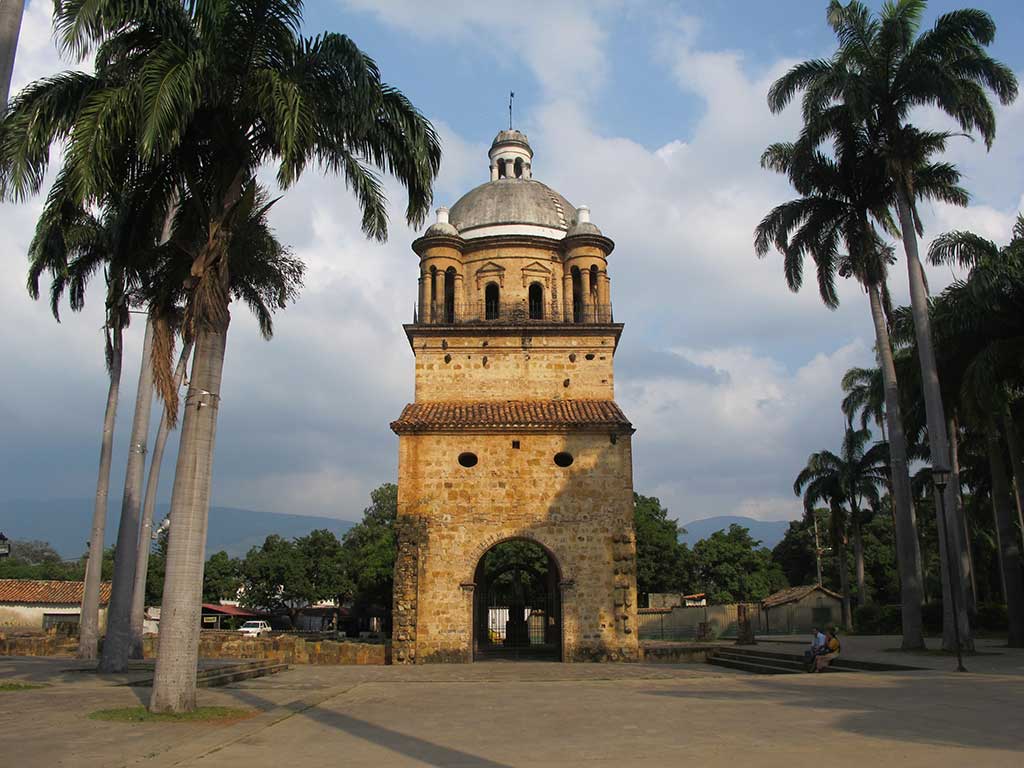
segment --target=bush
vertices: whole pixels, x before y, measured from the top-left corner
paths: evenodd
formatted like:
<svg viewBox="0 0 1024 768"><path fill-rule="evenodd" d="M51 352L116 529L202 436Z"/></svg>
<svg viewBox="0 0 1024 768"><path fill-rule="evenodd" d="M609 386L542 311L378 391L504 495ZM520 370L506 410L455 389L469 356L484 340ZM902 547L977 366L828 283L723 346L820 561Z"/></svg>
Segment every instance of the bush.
<svg viewBox="0 0 1024 768"><path fill-rule="evenodd" d="M858 634L898 634L902 631L900 605L887 605L881 606L871 603L858 607L854 612L854 625Z"/></svg>
<svg viewBox="0 0 1024 768"><path fill-rule="evenodd" d="M978 605L976 620L976 625L978 629L994 632L1004 632L1008 631L1008 615L1006 605L995 603L987 603Z"/></svg>

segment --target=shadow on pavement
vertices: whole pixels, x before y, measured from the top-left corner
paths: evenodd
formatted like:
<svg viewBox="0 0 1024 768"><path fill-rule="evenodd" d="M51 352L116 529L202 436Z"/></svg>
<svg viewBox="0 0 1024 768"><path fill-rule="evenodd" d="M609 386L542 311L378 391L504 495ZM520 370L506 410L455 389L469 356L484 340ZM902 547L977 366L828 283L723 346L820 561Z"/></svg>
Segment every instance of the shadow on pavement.
<svg viewBox="0 0 1024 768"><path fill-rule="evenodd" d="M967 677L951 679L887 676L878 681L882 684L869 687L842 684L850 676L838 674L814 678L812 685L773 679L753 678L741 690L688 689L642 691L648 695L707 702L724 701L772 706L781 705L797 709L845 713L834 723L835 727L857 735L926 744L1019 750L1022 746L1022 738L1011 712L1020 713L1024 687L1020 680L971 679ZM797 713L793 713L794 727L807 719ZM985 717L994 711L1003 712L999 718Z"/></svg>

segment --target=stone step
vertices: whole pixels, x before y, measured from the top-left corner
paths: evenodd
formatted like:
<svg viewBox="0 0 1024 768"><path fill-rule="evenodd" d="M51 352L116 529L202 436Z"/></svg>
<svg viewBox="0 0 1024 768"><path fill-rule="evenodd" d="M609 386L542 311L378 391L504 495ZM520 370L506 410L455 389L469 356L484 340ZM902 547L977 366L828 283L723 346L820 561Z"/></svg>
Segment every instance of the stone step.
<svg viewBox="0 0 1024 768"><path fill-rule="evenodd" d="M794 658L786 659L770 657L764 657L746 653L729 650L721 650L714 653L714 658L722 658L749 663L761 664L789 669L793 671L805 671L804 663L802 658Z"/></svg>
<svg viewBox="0 0 1024 768"><path fill-rule="evenodd" d="M896 664L863 661L847 658L841 656L831 662L830 667L851 671L908 671L919 670L923 668ZM786 653L775 651L769 651L745 647L737 647L729 650L730 653L743 654L753 658L770 659L781 661L794 661L803 664L803 654Z"/></svg>
<svg viewBox="0 0 1024 768"><path fill-rule="evenodd" d="M197 687L217 687L244 680L257 678L279 673L287 670L289 665L281 663L274 663L259 667L252 667L240 670L228 669L219 674L197 679Z"/></svg>
<svg viewBox="0 0 1024 768"><path fill-rule="evenodd" d="M798 674L800 670L796 670L786 666L779 666L768 663L757 663L753 661L736 659L715 655L707 660L707 664L755 674L769 675Z"/></svg>

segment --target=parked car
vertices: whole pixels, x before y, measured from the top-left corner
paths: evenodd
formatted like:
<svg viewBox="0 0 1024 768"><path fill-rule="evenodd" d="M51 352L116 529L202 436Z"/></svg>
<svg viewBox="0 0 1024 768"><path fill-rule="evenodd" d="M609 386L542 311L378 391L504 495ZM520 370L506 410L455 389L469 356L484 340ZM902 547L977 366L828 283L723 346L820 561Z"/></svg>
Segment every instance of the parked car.
<svg viewBox="0 0 1024 768"><path fill-rule="evenodd" d="M268 622L260 620L246 621L239 629L239 632L249 637L259 637L270 632L272 628Z"/></svg>

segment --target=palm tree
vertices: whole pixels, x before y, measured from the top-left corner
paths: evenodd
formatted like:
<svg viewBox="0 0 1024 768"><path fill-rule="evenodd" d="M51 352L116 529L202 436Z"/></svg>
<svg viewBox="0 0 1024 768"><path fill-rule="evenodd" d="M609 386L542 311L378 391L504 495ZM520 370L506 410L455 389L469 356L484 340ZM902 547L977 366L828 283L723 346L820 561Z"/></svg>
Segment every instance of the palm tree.
<svg viewBox="0 0 1024 768"><path fill-rule="evenodd" d="M83 57L97 50L94 74L66 73L30 85L17 98L0 132L0 191L17 200L39 190L53 142L67 140L64 168L81 200L93 198L119 182L103 160L131 145L144 160L170 163L177 171L177 188L205 223L206 241L192 253L186 320L195 330L194 362L185 403L171 507L171 527L157 667L150 707L159 712L193 710L205 535L212 475L212 459L231 300L229 244L237 221L244 221L255 205L254 175L264 163L277 163L277 183L284 189L293 184L311 162L342 176L363 210L363 232L381 241L387 235L387 203L376 167L396 178L407 190L406 220L415 227L422 223L431 201L431 188L440 164L440 144L432 126L399 91L383 83L375 63L345 36L330 33L307 39L297 35L303 13L301 0L220 0L183 4L175 0L157 0L145 4L100 0L90 3L56 2L55 31L65 50Z"/></svg>
<svg viewBox="0 0 1024 768"><path fill-rule="evenodd" d="M163 454L169 432L176 426L179 408L177 396L193 346L193 330L182 324L177 304L185 298L184 286L191 266L191 259L178 257L191 252L202 239L201 220L188 212L195 209L186 205L175 218L174 235L163 248L162 268L153 285L159 292L149 298L159 317L157 339L159 354L154 356L156 376L161 383L159 390L165 403L154 445L144 504L131 611L131 656L141 658L148 558L151 547L151 530ZM234 299L245 303L255 315L262 337L268 341L273 335L273 313L297 299L305 267L276 238L266 218L272 204L264 190L258 190L256 200L257 204L247 220L237 225L229 245L231 264L231 293ZM174 328L177 324L182 338L182 351L168 383L168 360L172 353Z"/></svg>
<svg viewBox="0 0 1024 768"><path fill-rule="evenodd" d="M939 358L945 368L954 367L959 374L959 403L968 423L983 435L991 482L991 496L998 544L997 551L1009 616L1011 646L1024 646L1024 589L1018 532L1014 523L1014 478L1019 486L1021 477L1015 466L1012 475L1006 471L1007 445L1017 438L1011 405L1024 384L1020 362L1024 353L1024 227L1024 218L1019 218L1010 244L1002 248L970 232L950 232L938 238L928 253L933 263L956 263L971 270L966 280L955 282L933 302L932 315L936 336L946 354ZM1019 521L1020 498L1016 500Z"/></svg>
<svg viewBox="0 0 1024 768"><path fill-rule="evenodd" d="M163 214L152 194L153 185L159 186L159 174L121 166L122 183L119 189L104 198L99 216L74 202L67 174L60 174L51 189L30 247L29 294L38 299L40 277L47 272L51 275L50 304L54 315L59 321L58 306L66 291L73 311L84 308L86 288L91 277L102 269L106 283L105 357L110 378L102 432L99 469L90 540L90 554L103 552L113 441L123 355L123 333L130 320L130 308L145 277L147 255L152 252ZM92 659L97 656L100 579L99 559L91 556L87 564L80 623L79 658ZM115 558L115 575L123 584L133 573L137 530L124 525L128 498L122 508L122 528L127 529L118 538L121 554ZM134 464L141 466L142 455L131 452L128 473ZM139 442L137 423L132 439ZM147 340L151 338L147 324ZM141 420L137 409L136 422Z"/></svg>
<svg viewBox="0 0 1024 768"><path fill-rule="evenodd" d="M755 250L763 257L773 244L784 256L785 275L790 288L796 292L802 285L804 255L809 255L816 264L819 292L826 306L833 308L840 303L835 288L835 275L855 276L867 292L875 331L891 445L891 477L902 601L903 647L910 650L923 647L921 608L923 589L921 582L920 551L910 485L906 442L899 404L899 390L884 308L888 305L887 270L892 251L881 243L872 221L890 231L895 229L887 208L884 168L865 132L848 119L842 122L836 136L835 157L825 155L803 140L795 144L772 144L763 155L762 165L786 174L802 197L778 206L766 215L755 231ZM922 162L918 167L917 195L957 198L955 179ZM849 252L843 257L838 252L841 241ZM936 136L929 140L941 143L942 137Z"/></svg>
<svg viewBox="0 0 1024 768"><path fill-rule="evenodd" d="M907 263L933 466L950 466L947 428L929 320L927 290L916 241L922 227L915 204L914 173L920 161L920 131L907 121L913 108L933 105L954 119L964 132L978 131L990 147L995 135L995 119L987 91L994 93L1004 105L1016 98L1017 82L1012 70L987 55L985 50L995 37L995 25L988 13L966 8L940 15L932 29L918 35L925 0L894 0L886 4L877 18L867 6L856 0L846 4L831 0L827 18L838 39L840 47L831 59L799 63L773 85L768 96L771 110L780 112L798 92L804 91L803 110L807 139L814 143L832 134L838 124L837 105L865 128L882 153L892 188L891 201L897 212ZM961 609L957 618L964 645L972 646L967 612ZM957 511L958 491L951 483L946 490L945 508ZM964 580L961 573L953 573L947 581L964 595ZM964 542L954 541L955 550L963 552ZM961 538L953 525L954 539Z"/></svg>
<svg viewBox="0 0 1024 768"><path fill-rule="evenodd" d="M25 4L25 0L0 0L0 114L6 105L13 73L17 47Z"/></svg>

